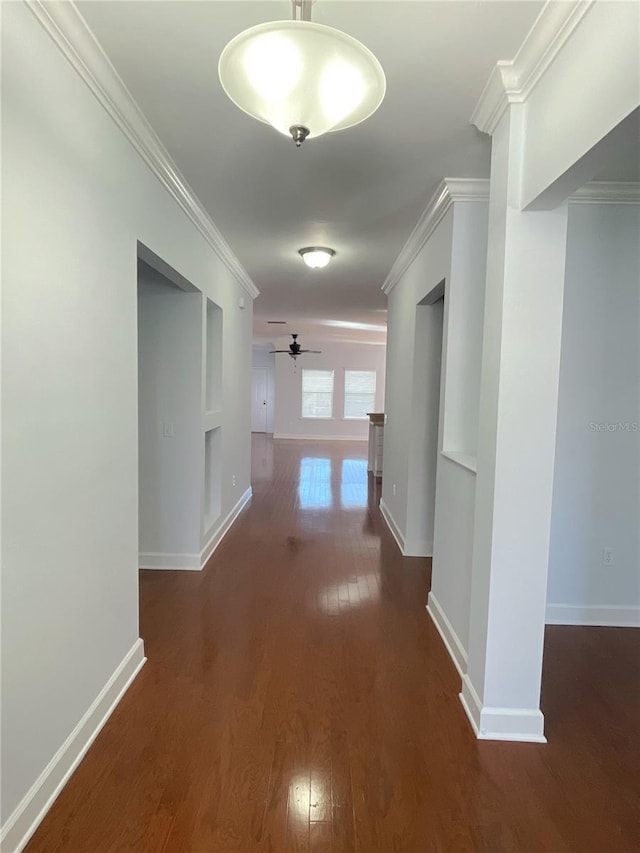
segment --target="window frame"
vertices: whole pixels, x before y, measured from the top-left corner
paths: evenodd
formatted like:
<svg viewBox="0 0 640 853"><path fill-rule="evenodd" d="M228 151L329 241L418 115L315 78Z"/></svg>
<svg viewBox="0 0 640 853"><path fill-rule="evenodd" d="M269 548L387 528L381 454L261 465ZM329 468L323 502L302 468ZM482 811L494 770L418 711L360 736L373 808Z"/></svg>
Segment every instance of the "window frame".
<svg viewBox="0 0 640 853"><path fill-rule="evenodd" d="M374 380L374 386L372 394L373 399L369 411L374 411L375 407L377 388L377 370L374 368L369 369L355 368L345 368L343 379L343 419L351 421L365 421L369 418L366 413L359 415L347 415L347 399L348 393L354 394L358 392L348 392L347 387L347 373L366 373L373 374Z"/></svg>
<svg viewBox="0 0 640 853"><path fill-rule="evenodd" d="M334 419L335 385L335 372L333 369L319 368L303 368L301 372L301 385L300 418L307 420L318 420L325 421ZM305 394L311 394L315 393L326 394L330 392L315 392L309 391L305 392L305 373L316 373L331 374L331 387L330 414L326 415L317 415L305 414Z"/></svg>

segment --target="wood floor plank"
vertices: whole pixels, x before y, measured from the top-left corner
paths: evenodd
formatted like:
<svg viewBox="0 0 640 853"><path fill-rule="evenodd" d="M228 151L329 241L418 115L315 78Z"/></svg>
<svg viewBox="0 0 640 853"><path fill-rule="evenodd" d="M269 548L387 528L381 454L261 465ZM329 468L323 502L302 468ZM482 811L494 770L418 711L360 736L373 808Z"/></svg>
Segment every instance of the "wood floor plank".
<svg viewBox="0 0 640 853"><path fill-rule="evenodd" d="M202 573L142 571L140 577L140 621L148 662L25 849L30 853L308 853L635 853L639 850L640 658L637 629L547 628L542 702L549 742L545 745L478 742L459 703L460 679L425 608L430 579L429 559L402 558L378 511L380 485L366 475L366 444L288 441L253 436L253 498Z"/></svg>

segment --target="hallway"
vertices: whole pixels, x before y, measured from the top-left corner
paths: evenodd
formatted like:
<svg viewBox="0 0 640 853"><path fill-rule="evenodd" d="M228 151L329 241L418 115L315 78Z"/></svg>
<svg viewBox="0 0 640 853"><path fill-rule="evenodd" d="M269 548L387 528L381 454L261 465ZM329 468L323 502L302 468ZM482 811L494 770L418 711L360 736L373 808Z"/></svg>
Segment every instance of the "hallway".
<svg viewBox="0 0 640 853"><path fill-rule="evenodd" d="M141 572L141 628L148 661L26 849L72 853L189 853L323 851L377 853L611 852L637 850L638 778L636 630L547 628L543 699L549 744L476 742L458 699L460 680L425 609L429 580L429 559L402 558L378 511L379 487L366 474L366 444L359 442L278 441L253 435L252 500L202 572Z"/></svg>

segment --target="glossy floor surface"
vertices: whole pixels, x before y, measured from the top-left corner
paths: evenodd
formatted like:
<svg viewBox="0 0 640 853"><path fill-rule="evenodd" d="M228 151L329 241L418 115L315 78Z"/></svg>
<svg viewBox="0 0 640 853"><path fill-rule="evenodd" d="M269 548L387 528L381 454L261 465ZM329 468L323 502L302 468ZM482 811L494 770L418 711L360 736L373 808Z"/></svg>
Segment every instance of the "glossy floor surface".
<svg viewBox="0 0 640 853"><path fill-rule="evenodd" d="M189 853L321 851L360 851L364 853L525 853L614 853L638 850L639 683L638 631L613 629L551 628L547 631L543 696L548 745L477 742L457 698L461 682L424 608L429 585L429 560L401 558L378 512L378 488L366 475L366 444L278 441L254 435L253 499L202 573L143 572L141 576L141 631L149 660L30 843L28 851Z"/></svg>

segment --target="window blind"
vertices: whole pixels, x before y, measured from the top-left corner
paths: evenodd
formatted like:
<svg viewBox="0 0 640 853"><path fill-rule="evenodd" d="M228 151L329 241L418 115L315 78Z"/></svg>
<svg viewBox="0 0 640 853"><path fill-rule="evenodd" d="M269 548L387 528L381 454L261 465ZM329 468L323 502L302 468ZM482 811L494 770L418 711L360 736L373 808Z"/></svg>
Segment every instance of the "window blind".
<svg viewBox="0 0 640 853"><path fill-rule="evenodd" d="M334 372L330 370L313 370L303 369L302 374L302 418L331 418L333 411L333 398Z"/></svg>
<svg viewBox="0 0 640 853"><path fill-rule="evenodd" d="M345 389L344 418L365 418L368 412L374 411L375 405L376 377L376 371L345 370Z"/></svg>

